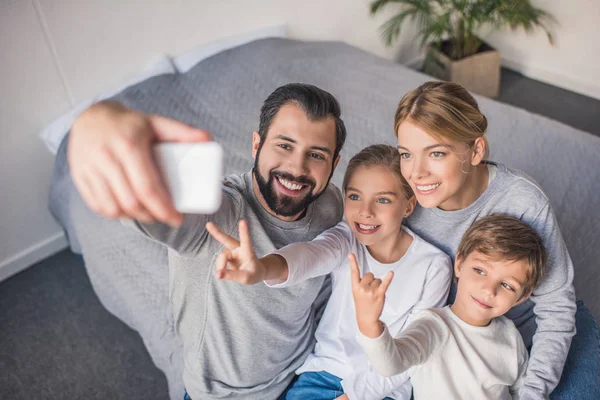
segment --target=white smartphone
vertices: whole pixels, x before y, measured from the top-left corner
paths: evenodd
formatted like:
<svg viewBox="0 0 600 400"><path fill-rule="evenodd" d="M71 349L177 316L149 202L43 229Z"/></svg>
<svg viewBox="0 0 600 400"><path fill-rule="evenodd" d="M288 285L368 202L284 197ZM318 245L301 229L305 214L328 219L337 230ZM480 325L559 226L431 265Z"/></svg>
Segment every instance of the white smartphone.
<svg viewBox="0 0 600 400"><path fill-rule="evenodd" d="M222 195L223 161L223 150L219 144L213 141L197 143L163 143L155 145L154 150L155 157L175 207L180 212L185 213L208 214L216 212L220 207Z"/></svg>

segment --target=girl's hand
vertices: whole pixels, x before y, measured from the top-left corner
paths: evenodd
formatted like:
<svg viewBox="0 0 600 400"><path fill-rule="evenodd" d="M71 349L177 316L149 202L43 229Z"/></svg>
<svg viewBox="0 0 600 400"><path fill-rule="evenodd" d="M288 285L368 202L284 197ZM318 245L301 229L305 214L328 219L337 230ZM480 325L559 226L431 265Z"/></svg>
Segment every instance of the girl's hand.
<svg viewBox="0 0 600 400"><path fill-rule="evenodd" d="M249 285L265 280L267 270L265 266L257 257L253 249L251 240L247 224L244 220L240 220L238 228L239 232L240 242L219 230L214 224L210 222L206 224L206 228L211 235L218 241L226 247L218 256L216 262L216 275L218 279L227 280L232 280L241 284Z"/></svg>
<svg viewBox="0 0 600 400"><path fill-rule="evenodd" d="M347 394L344 394L340 396L335 399L336 400L349 400L349 396L348 398Z"/></svg>
<svg viewBox="0 0 600 400"><path fill-rule="evenodd" d="M387 273L383 280L375 278L372 273L365 274L361 280L360 273L356 257L351 253L348 257L350 264L351 271L352 291L355 303L358 326L361 333L368 337L375 338L380 336L383 332L383 326L379 319L382 313L385 301L385 294L393 278L393 271Z"/></svg>

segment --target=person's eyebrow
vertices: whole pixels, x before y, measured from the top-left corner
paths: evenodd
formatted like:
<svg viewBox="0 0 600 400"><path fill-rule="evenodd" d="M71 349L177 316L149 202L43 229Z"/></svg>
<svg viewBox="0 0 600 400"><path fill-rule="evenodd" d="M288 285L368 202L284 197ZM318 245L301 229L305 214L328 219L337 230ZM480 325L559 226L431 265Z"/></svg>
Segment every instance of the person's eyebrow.
<svg viewBox="0 0 600 400"><path fill-rule="evenodd" d="M381 192L377 192L376 195L390 195L397 196L397 193L392 191L383 191ZM346 189L346 191L353 191L355 192L362 193L360 190L353 187L348 186Z"/></svg>
<svg viewBox="0 0 600 400"><path fill-rule="evenodd" d="M451 144L445 144L439 143L437 144L431 145L424 148L424 150L430 150L438 147L442 147L447 148L451 150L455 150L455 146Z"/></svg>
<svg viewBox="0 0 600 400"><path fill-rule="evenodd" d="M423 150L425 151L430 150L434 148L441 147L447 148L451 150L453 150L455 149L454 145L450 144L446 144L438 143L439 144L435 144L425 147ZM404 150L408 151L410 150L400 145L398 145L397 148L399 150Z"/></svg>
<svg viewBox="0 0 600 400"><path fill-rule="evenodd" d="M473 261L475 261L486 266L487 268L491 268L492 266L489 262L482 258L478 257L473 257Z"/></svg>
<svg viewBox="0 0 600 400"><path fill-rule="evenodd" d="M321 151L331 156L332 152L328 147L318 146L311 146L310 149ZM279 135L275 137L278 139L290 142L295 144L298 142L297 141L289 137L283 135Z"/></svg>
<svg viewBox="0 0 600 400"><path fill-rule="evenodd" d="M509 276L507 280L511 280L515 283L520 287L523 287L525 284L518 279L512 276Z"/></svg>
<svg viewBox="0 0 600 400"><path fill-rule="evenodd" d="M505 280L510 280L515 283L520 287L526 286L525 285L525 283L520 281L520 280L513 276L509 276L504 279ZM473 260L478 262L484 265L488 268L493 268L492 264L489 263L485 260L481 258L476 257L475 256Z"/></svg>

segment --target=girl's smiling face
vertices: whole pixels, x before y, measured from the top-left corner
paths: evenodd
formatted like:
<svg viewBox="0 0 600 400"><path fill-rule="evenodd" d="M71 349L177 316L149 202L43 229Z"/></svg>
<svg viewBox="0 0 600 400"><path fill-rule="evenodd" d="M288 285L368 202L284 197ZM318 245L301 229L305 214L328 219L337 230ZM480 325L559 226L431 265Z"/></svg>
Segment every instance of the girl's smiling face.
<svg viewBox="0 0 600 400"><path fill-rule="evenodd" d="M481 173L476 173L486 167L480 164L485 152L485 143L482 137L475 140L472 146L451 140L442 141L433 137L409 120L405 120L398 126L398 149L401 159L401 169L403 175L412 188L420 205L425 208L439 207L444 210L455 210L464 208L471 204L486 188L481 188ZM484 175L487 179L487 170Z"/></svg>
<svg viewBox="0 0 600 400"><path fill-rule="evenodd" d="M345 192L344 212L348 225L359 241L373 251L372 247L385 248L392 248L400 238L402 221L404 217L409 215L413 211L415 204L414 196L409 199L404 191L401 178L387 168L380 166L359 166L353 172L348 182Z"/></svg>

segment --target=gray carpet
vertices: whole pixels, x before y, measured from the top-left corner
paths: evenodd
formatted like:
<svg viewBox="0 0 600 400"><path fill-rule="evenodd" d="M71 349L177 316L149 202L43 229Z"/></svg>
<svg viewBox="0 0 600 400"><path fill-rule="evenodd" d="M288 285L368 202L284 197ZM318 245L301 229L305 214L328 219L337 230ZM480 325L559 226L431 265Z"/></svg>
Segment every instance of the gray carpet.
<svg viewBox="0 0 600 400"><path fill-rule="evenodd" d="M49 258L0 284L0 399L6 400L85 399L110 400L125 399L168 399L166 378L152 363L138 334L106 311L94 293L80 257L66 250Z"/></svg>
<svg viewBox="0 0 600 400"><path fill-rule="evenodd" d="M66 249L0 284L0 400L88 399L132 399L163 400L168 398L165 376L152 364L139 335L105 310L94 293L80 258ZM498 100L557 120L600 136L600 101L583 96L526 78L516 72L502 70L502 90Z"/></svg>
<svg viewBox="0 0 600 400"><path fill-rule="evenodd" d="M501 77L501 92L497 100L501 102L516 106L537 114L546 116L581 130L600 136L600 100L593 99L579 94L531 79L511 70L503 69Z"/></svg>

